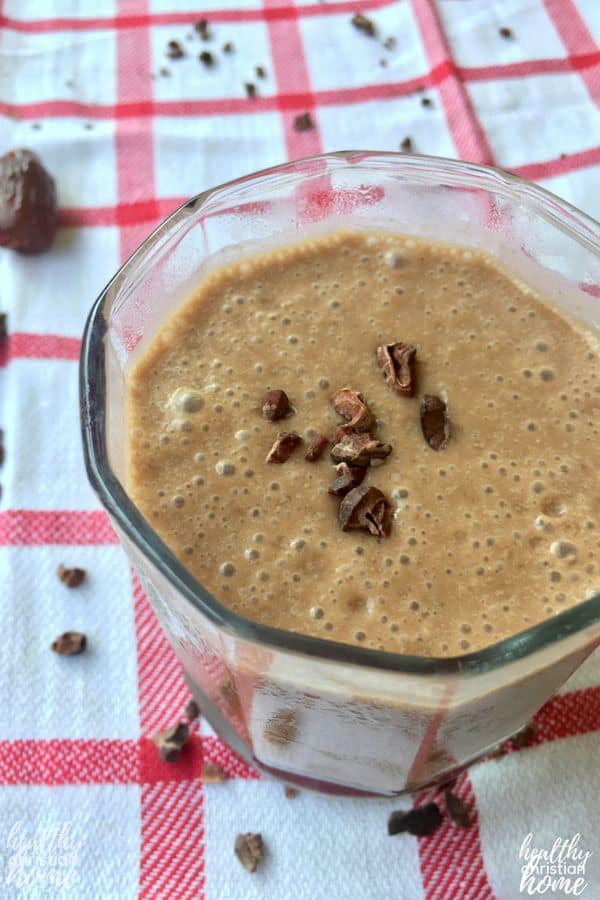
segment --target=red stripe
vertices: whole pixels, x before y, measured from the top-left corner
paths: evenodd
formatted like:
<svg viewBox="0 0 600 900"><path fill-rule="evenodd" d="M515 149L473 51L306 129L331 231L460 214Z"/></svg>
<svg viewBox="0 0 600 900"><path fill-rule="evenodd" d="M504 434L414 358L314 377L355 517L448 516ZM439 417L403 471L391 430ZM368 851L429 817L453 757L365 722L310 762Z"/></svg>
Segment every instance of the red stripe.
<svg viewBox="0 0 600 900"><path fill-rule="evenodd" d="M119 543L118 539L105 512L100 510L89 511L73 510L41 510L11 509L0 512L0 546L83 545L111 545Z"/></svg>
<svg viewBox="0 0 600 900"><path fill-rule="evenodd" d="M408 95L423 85L432 87L441 86L447 80L456 78L468 82L520 78L530 75L592 70L600 65L600 51L574 55L568 58L552 58L486 66L470 67L457 66L447 57L442 55L428 74L397 82L380 83L348 88L321 90L297 90L295 84L290 84L291 90L257 97L250 102L247 98L222 98L187 100L154 100L137 97L114 105L100 104L86 104L73 100L54 100L20 104L0 102L0 113L20 119L37 119L76 115L81 117L105 120L151 117L155 115L178 116L238 115L277 110L303 112L313 104L319 106L349 104ZM464 89L461 104L468 100L470 115L474 115ZM459 115L454 111L453 120Z"/></svg>
<svg viewBox="0 0 600 900"><path fill-rule="evenodd" d="M531 180L541 180L572 172L590 166L600 163L600 147L593 148L543 162L526 164L515 168L512 171L524 178Z"/></svg>
<svg viewBox="0 0 600 900"><path fill-rule="evenodd" d="M315 99L312 89L310 75L307 63L297 14L288 20L268 19L269 38L274 69L274 78L277 88L279 101L286 96L299 95L306 99L301 112L310 112L316 127L300 133L293 127L297 110L291 110L283 104L279 104L282 114L287 154L289 160L322 153L322 145L315 111ZM276 0L263 0L264 10L276 8Z"/></svg>
<svg viewBox="0 0 600 900"><path fill-rule="evenodd" d="M285 5L274 5L267 9L228 9L202 10L196 13L175 12L136 14L125 14L114 17L87 17L75 18L69 17L28 20L5 16L0 16L0 27L24 33L44 33L60 31L85 31L103 29L119 30L149 27L159 25L191 25L200 17L208 19L212 23L230 23L295 19L298 15L309 17L378 9L390 5L394 0L341 0L327 5L311 4L295 6Z"/></svg>
<svg viewBox="0 0 600 900"><path fill-rule="evenodd" d="M420 30L423 43L432 69L450 60L453 71L452 76L440 82L439 91L449 127L458 154L462 159L484 164L493 164L494 158L485 133L476 115L466 88L453 63L451 50L432 0L413 0L413 8Z"/></svg>
<svg viewBox="0 0 600 900"><path fill-rule="evenodd" d="M494 900L494 894L488 879L482 853L478 815L473 788L467 773L462 773L452 791L465 803L471 813L471 826L467 829L461 829L445 816L440 826L433 834L418 841L420 866L426 900L441 900L445 898L456 898L462 900ZM443 792L439 791L434 794L422 794L415 805L420 806L433 800L443 807Z"/></svg>
<svg viewBox="0 0 600 900"><path fill-rule="evenodd" d="M559 34L568 54L594 53L599 48L573 0L544 0L545 6ZM600 105L600 69L596 68L582 71L581 75L591 97L596 103Z"/></svg>
<svg viewBox="0 0 600 900"><path fill-rule="evenodd" d="M53 359L79 361L81 339L50 334L40 334L21 332L11 332L8 337L0 343L0 366L4 366L13 359L18 358Z"/></svg>

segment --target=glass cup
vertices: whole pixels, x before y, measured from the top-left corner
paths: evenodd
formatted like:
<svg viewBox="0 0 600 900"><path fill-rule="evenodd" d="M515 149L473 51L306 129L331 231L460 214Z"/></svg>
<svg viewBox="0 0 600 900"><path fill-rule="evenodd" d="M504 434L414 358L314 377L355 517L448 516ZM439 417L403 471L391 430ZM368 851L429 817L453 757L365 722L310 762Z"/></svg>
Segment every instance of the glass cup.
<svg viewBox="0 0 600 900"><path fill-rule="evenodd" d="M160 621L184 669L190 686L207 720L231 746L258 769L300 786L335 793L393 795L444 781L522 727L600 642L600 595L589 598L552 618L483 650L452 658L426 658L377 651L284 631L253 622L229 610L196 581L155 532L128 496L126 473L126 381L129 366L164 321L212 267L250 253L342 227L390 230L484 249L560 305L587 322L600 326L600 225L539 187L497 170L449 160L392 153L344 152L293 162L225 184L190 199L153 232L114 277L93 306L85 331L81 361L81 402L83 437L88 475L108 513Z"/></svg>

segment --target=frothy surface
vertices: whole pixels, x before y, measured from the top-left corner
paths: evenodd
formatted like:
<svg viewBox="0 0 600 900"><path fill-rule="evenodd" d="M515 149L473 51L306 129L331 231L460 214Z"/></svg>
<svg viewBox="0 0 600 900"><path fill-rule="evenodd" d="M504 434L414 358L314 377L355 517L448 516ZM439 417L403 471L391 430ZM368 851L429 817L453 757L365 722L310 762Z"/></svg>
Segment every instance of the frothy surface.
<svg viewBox="0 0 600 900"><path fill-rule="evenodd" d="M597 333L580 329L534 291L476 252L394 235L339 233L249 258L213 272L182 308L169 319L129 375L129 493L151 524L195 576L226 605L247 617L284 629L390 651L446 657L477 650L554 615L600 589L600 491L597 474L600 421L600 368ZM294 429L308 441L315 432L329 435L339 420L328 402L333 391L345 385L363 393L378 422L377 438L393 445L392 455L367 478L390 497L395 511L391 537L379 541L363 532L342 533L337 523L337 500L326 492L335 474L328 453L311 465L298 450L285 465L267 465L264 459L278 431ZM385 383L374 356L377 345L407 340L418 346L417 397L400 398ZM453 434L447 449L436 454L424 441L419 424L419 398L427 392L447 399ZM284 422L268 422L260 416L264 394L275 387L285 389L296 412Z"/></svg>

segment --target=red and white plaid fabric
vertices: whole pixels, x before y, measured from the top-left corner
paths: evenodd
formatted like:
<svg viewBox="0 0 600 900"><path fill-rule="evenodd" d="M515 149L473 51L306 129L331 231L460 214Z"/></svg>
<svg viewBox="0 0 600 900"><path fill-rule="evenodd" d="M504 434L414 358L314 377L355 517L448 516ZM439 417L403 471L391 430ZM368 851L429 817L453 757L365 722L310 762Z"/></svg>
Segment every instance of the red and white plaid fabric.
<svg viewBox="0 0 600 900"><path fill-rule="evenodd" d="M149 736L178 719L187 697L180 670L85 478L79 443L77 376L79 338L90 303L119 264L159 220L187 196L235 176L294 157L343 148L395 149L409 135L417 151L499 165L535 180L597 217L600 213L600 6L597 0L306 0L223 0L213 8L194 0L1 0L0 5L0 151L23 145L37 150L58 182L63 227L52 252L35 259L0 251L0 308L9 313L10 338L0 347L0 426L5 428L6 459L1 474L0 545L3 627L0 661L0 897L169 898L392 900L521 897L519 847L530 831L534 847L550 849L555 839L581 835L581 845L597 852L587 864L585 897L600 897L598 730L600 726L600 658L591 659L538 715L539 733L531 748L473 766L456 789L474 813L475 826L464 831L447 822L429 838L387 837L387 815L408 802L342 800L303 794L290 802L279 785L259 777L201 722L180 764L160 764ZM250 877L234 859L232 849L236 832L261 830L269 852L261 871ZM90 651L76 659L60 658L48 650L53 637L67 628L86 632ZM348 24L358 9L374 19L382 36L397 38L390 51ZM78 591L68 591L54 575L60 562L87 568L90 577ZM203 786L199 777L203 758L220 763L231 777L227 784ZM190 25L205 16L215 37L204 45ZM294 116L309 111L317 127L301 133L293 129ZM164 56L168 40L180 40L187 58L171 61ZM196 58L202 48L218 54L218 65L206 69ZM246 98L245 81L257 83L258 97ZM433 106L423 108L419 85L425 85ZM226 40L236 45L231 56L219 53ZM255 65L265 66L267 78L256 78ZM501 38L499 27L512 28L513 37Z"/></svg>

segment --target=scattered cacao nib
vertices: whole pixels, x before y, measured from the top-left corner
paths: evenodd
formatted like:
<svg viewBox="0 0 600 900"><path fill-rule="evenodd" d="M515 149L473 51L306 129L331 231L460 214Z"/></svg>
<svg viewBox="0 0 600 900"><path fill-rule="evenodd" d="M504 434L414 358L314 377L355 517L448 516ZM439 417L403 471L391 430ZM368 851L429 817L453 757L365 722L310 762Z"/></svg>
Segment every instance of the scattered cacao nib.
<svg viewBox="0 0 600 900"><path fill-rule="evenodd" d="M388 50L394 49L396 47L397 41L394 36L388 36L383 42L383 47Z"/></svg>
<svg viewBox="0 0 600 900"><path fill-rule="evenodd" d="M389 502L383 493L377 488L362 484L345 495L341 501L338 514L339 523L343 531L359 529L364 530L377 537L385 537L390 534L391 526L391 508Z"/></svg>
<svg viewBox="0 0 600 900"><path fill-rule="evenodd" d="M314 462L319 460L329 443L328 439L322 435L318 434L311 441L305 455L306 462Z"/></svg>
<svg viewBox="0 0 600 900"><path fill-rule="evenodd" d="M224 44L222 48L222 52L225 54L230 54L235 51L234 50L234 46L232 42L229 41Z"/></svg>
<svg viewBox="0 0 600 900"><path fill-rule="evenodd" d="M257 65L255 68L255 73L258 78L265 79L267 76L266 69L261 65Z"/></svg>
<svg viewBox="0 0 600 900"><path fill-rule="evenodd" d="M8 336L7 313L0 313L0 341L5 340Z"/></svg>
<svg viewBox="0 0 600 900"><path fill-rule="evenodd" d="M348 423L343 428L348 431L363 432L368 431L373 424L373 417L366 403L362 394L355 391L350 388L343 388L336 391L329 400L334 410Z"/></svg>
<svg viewBox="0 0 600 900"><path fill-rule="evenodd" d="M428 97L423 97L421 100L421 105L426 108L429 108L433 106L433 101Z"/></svg>
<svg viewBox="0 0 600 900"><path fill-rule="evenodd" d="M68 568L61 564L57 567L57 576L68 588L76 588L83 582L86 576L86 571L83 569L74 567Z"/></svg>
<svg viewBox="0 0 600 900"><path fill-rule="evenodd" d="M197 718L200 714L200 709L197 703L193 697L189 699L184 708L184 714L188 719L193 720Z"/></svg>
<svg viewBox="0 0 600 900"><path fill-rule="evenodd" d="M450 423L447 417L447 410L446 405L439 397L431 395L425 395L421 403L420 415L422 431L426 441L433 450L438 451L446 448L450 437Z"/></svg>
<svg viewBox="0 0 600 900"><path fill-rule="evenodd" d="M169 59L174 60L182 58L186 55L180 43L176 40L172 40L168 42L166 54Z"/></svg>
<svg viewBox="0 0 600 900"><path fill-rule="evenodd" d="M367 472L367 467L349 466L347 463L343 462L335 466L337 477L328 488L328 492L338 497L342 497L361 484Z"/></svg>
<svg viewBox="0 0 600 900"><path fill-rule="evenodd" d="M285 391L278 389L274 389L267 392L264 399L262 407L262 416L270 421L277 421L286 417L292 412L290 401Z"/></svg>
<svg viewBox="0 0 600 900"><path fill-rule="evenodd" d="M265 462L273 464L282 464L288 461L295 449L302 443L302 439L300 435L294 432L280 432L277 436L274 443L266 457Z"/></svg>
<svg viewBox="0 0 600 900"><path fill-rule="evenodd" d="M238 834L235 840L234 850L235 854L242 865L248 872L253 873L255 872L259 863L263 859L264 853L264 847L262 837L260 833L246 833L244 834Z"/></svg>
<svg viewBox="0 0 600 900"><path fill-rule="evenodd" d="M289 799L293 799L298 796L299 790L291 786L285 785L284 789L285 797Z"/></svg>
<svg viewBox="0 0 600 900"><path fill-rule="evenodd" d="M294 741L297 735L297 725L296 716L293 710L282 709L278 711L269 719L265 725L263 733L264 738L271 743L285 745Z"/></svg>
<svg viewBox="0 0 600 900"><path fill-rule="evenodd" d="M227 779L226 773L217 764L210 762L206 762L202 764L201 777L202 782L206 784L217 784L225 782Z"/></svg>
<svg viewBox="0 0 600 900"><path fill-rule="evenodd" d="M420 837L429 835L438 828L442 821L442 817L438 806L433 802L408 811L396 811L391 814L388 820L388 835L394 835L404 832Z"/></svg>
<svg viewBox="0 0 600 900"><path fill-rule="evenodd" d="M514 37L514 33L511 28L507 27L500 27L499 30L499 35L505 39L511 39Z"/></svg>
<svg viewBox="0 0 600 900"><path fill-rule="evenodd" d="M448 788L445 792L445 806L447 815L458 825L463 828L468 828L471 824L471 815L468 808L459 797L450 790Z"/></svg>
<svg viewBox="0 0 600 900"><path fill-rule="evenodd" d="M60 655L77 655L85 651L87 643L85 634L73 631L67 631L62 634L52 642L51 649Z"/></svg>
<svg viewBox="0 0 600 900"><path fill-rule="evenodd" d="M298 132L304 132L310 130L314 128L314 123L310 114L310 112L306 112L298 115L294 118L294 129Z"/></svg>
<svg viewBox="0 0 600 900"><path fill-rule="evenodd" d="M44 167L36 154L27 149L18 149L6 153L0 157L0 245L25 254L35 254L47 250L53 243L58 225L56 192L54 180Z"/></svg>
<svg viewBox="0 0 600 900"><path fill-rule="evenodd" d="M238 692L233 681L230 677L225 677L219 686L220 693L228 707L231 713L236 714L240 712L241 705Z"/></svg>
<svg viewBox="0 0 600 900"><path fill-rule="evenodd" d="M251 82L246 82L244 85L245 90L248 98L252 98L256 97L257 92L255 84Z"/></svg>
<svg viewBox="0 0 600 900"><path fill-rule="evenodd" d="M392 451L391 445L379 441L367 433L348 433L335 443L330 452L332 457L336 463L345 462L352 466L369 466L373 460L384 460Z"/></svg>
<svg viewBox="0 0 600 900"><path fill-rule="evenodd" d="M179 723L162 732L155 733L152 738L159 751L160 759L164 762L177 762L180 756L182 749L188 740L189 732L188 725L180 721Z"/></svg>
<svg viewBox="0 0 600 900"><path fill-rule="evenodd" d="M400 148L403 152L412 152L413 148L413 143L411 138L408 136L401 141Z"/></svg>
<svg viewBox="0 0 600 900"><path fill-rule="evenodd" d="M510 742L519 749L522 749L528 746L536 736L538 731L538 727L534 721L529 723L522 729L510 738Z"/></svg>
<svg viewBox="0 0 600 900"><path fill-rule="evenodd" d="M371 37L376 36L376 27L373 21L358 11L351 19L351 24L358 30Z"/></svg>
<svg viewBox="0 0 600 900"><path fill-rule="evenodd" d="M411 397L415 391L415 365L417 349L414 344L403 342L395 342L395 343L378 347L376 352L379 365L386 381L399 395Z"/></svg>
<svg viewBox="0 0 600 900"><path fill-rule="evenodd" d="M202 51L199 55L198 59L204 66L208 68L213 66L215 62L215 59L213 55L210 51Z"/></svg>

